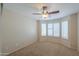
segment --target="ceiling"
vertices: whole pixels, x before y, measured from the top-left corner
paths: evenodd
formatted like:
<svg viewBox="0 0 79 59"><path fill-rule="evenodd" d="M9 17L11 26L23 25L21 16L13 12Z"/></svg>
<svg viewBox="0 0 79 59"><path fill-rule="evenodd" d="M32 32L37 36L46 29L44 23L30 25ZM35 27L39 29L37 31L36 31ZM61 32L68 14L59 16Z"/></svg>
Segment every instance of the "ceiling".
<svg viewBox="0 0 79 59"><path fill-rule="evenodd" d="M42 19L42 17L38 15L34 15L31 13L37 12L41 12L41 10L42 6L46 5L48 8L49 13L50 11L54 11L59 10L60 12L61 13L49 15L48 19L55 19L59 18L70 15L74 13L75 13L79 12L79 4L77 3L5 3L4 5L4 9L5 8L9 10L11 10L15 12L20 13L31 18L38 20L38 19Z"/></svg>

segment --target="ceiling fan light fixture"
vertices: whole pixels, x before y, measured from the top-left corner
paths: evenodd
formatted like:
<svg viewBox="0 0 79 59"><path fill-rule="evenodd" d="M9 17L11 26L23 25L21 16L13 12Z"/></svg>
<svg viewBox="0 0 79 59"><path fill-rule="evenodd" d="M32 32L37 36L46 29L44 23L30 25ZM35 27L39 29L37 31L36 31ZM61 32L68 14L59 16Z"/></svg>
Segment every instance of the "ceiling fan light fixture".
<svg viewBox="0 0 79 59"><path fill-rule="evenodd" d="M59 13L59 10L55 11L48 12L47 7L48 6L43 6L42 8L42 12L40 13L34 13L34 15L41 15L41 18L46 20L47 19L49 18L49 15Z"/></svg>
<svg viewBox="0 0 79 59"><path fill-rule="evenodd" d="M43 19L44 18L47 18L48 17L48 13L47 10L44 10L42 14Z"/></svg>
<svg viewBox="0 0 79 59"><path fill-rule="evenodd" d="M48 16L48 14L43 14L42 17L47 18Z"/></svg>

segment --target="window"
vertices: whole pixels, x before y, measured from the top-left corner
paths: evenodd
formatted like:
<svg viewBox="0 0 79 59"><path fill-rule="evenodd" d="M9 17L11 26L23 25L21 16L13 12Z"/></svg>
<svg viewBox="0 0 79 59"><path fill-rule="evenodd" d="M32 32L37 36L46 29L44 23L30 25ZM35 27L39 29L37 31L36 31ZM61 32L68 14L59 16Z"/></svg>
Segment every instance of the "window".
<svg viewBox="0 0 79 59"><path fill-rule="evenodd" d="M48 24L48 36L52 36L53 34L53 26L52 25L54 24Z"/></svg>
<svg viewBox="0 0 79 59"><path fill-rule="evenodd" d="M44 23L41 23L41 36L46 36L46 35L54 37L60 37L64 39L68 39L68 21L63 21L60 23L61 22L53 23L46 23L48 22ZM60 24L61 24L61 25L60 26Z"/></svg>
<svg viewBox="0 0 79 59"><path fill-rule="evenodd" d="M41 24L41 30L42 34L41 32L42 36L46 36L46 24Z"/></svg>
<svg viewBox="0 0 79 59"><path fill-rule="evenodd" d="M68 21L63 21L61 27L62 27L61 32L62 32L61 35L62 33L62 38L67 39L68 39Z"/></svg>
<svg viewBox="0 0 79 59"><path fill-rule="evenodd" d="M60 35L60 24L58 23L54 23L54 36L59 37Z"/></svg>

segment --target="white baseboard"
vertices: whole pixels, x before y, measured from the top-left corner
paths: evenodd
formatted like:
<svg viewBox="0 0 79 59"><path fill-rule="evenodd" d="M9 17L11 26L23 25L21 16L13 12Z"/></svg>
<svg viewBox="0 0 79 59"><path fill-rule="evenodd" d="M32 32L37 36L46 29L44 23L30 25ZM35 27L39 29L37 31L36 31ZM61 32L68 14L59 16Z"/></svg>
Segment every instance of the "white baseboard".
<svg viewBox="0 0 79 59"><path fill-rule="evenodd" d="M31 42L27 45L25 45L15 49L15 50L10 51L12 52L6 53L1 53L1 56L9 56L9 54L13 53L19 50L32 44L36 42L38 41L35 41L35 42Z"/></svg>
<svg viewBox="0 0 79 59"><path fill-rule="evenodd" d="M6 56L10 53L0 53L0 56Z"/></svg>

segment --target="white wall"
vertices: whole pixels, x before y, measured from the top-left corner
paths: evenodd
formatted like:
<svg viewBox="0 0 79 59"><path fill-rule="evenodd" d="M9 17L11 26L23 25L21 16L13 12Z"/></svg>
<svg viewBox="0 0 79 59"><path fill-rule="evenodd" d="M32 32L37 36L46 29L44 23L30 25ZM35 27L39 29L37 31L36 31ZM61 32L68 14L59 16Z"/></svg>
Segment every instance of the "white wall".
<svg viewBox="0 0 79 59"><path fill-rule="evenodd" d="M77 25L77 42L78 52L79 50L79 12L78 14L77 18L78 16Z"/></svg>
<svg viewBox="0 0 79 59"><path fill-rule="evenodd" d="M73 49L77 49L77 12L76 14L72 14L70 17L69 24L69 37L71 46Z"/></svg>
<svg viewBox="0 0 79 59"><path fill-rule="evenodd" d="M0 55L1 55L1 33L0 33ZM1 19L1 18L0 18ZM1 32L1 31L0 31Z"/></svg>
<svg viewBox="0 0 79 59"><path fill-rule="evenodd" d="M52 37L54 36L50 37L42 37L41 34L41 30L38 31L40 31L39 34L39 41L46 41L58 43L62 44L66 46L70 47L70 39L67 40L60 37ZM59 22L59 23L66 20L69 21L70 19L70 17L68 15L67 17L59 18L61 19L50 20L46 21L48 20L44 21L46 22L49 23L47 22L52 23ZM39 24L38 26L41 28L41 26ZM39 21L39 23L40 23L40 22ZM69 26L68 25L68 27L69 27ZM61 30L60 29L60 31L61 31ZM61 33L60 34L61 36Z"/></svg>
<svg viewBox="0 0 79 59"><path fill-rule="evenodd" d="M2 39L3 37L2 44L2 54L5 54L3 55L11 53L19 49L31 44L35 42L36 42L37 38L36 25L36 21L30 18L25 15L26 16L19 14L21 13L17 13L10 10L4 9L2 18L4 19L1 19L2 27Z"/></svg>
<svg viewBox="0 0 79 59"><path fill-rule="evenodd" d="M1 32L1 3L0 6L0 56L1 54L1 39L2 41Z"/></svg>
<svg viewBox="0 0 79 59"><path fill-rule="evenodd" d="M41 29L40 31L39 29L40 32L38 33L39 35L39 41L46 41L58 43L62 44L70 48L77 49L77 14L72 14L72 15L58 19L54 20L49 20L44 22L48 22L46 23L51 22L52 22L52 23L57 21L58 22L65 21L63 20L68 20L68 25L69 23L68 28L68 38L69 36L68 40L62 38L50 37L42 37L41 34ZM41 26L39 24L38 26L41 28ZM40 23L39 21L38 23ZM60 33L60 35L61 35L61 34Z"/></svg>

